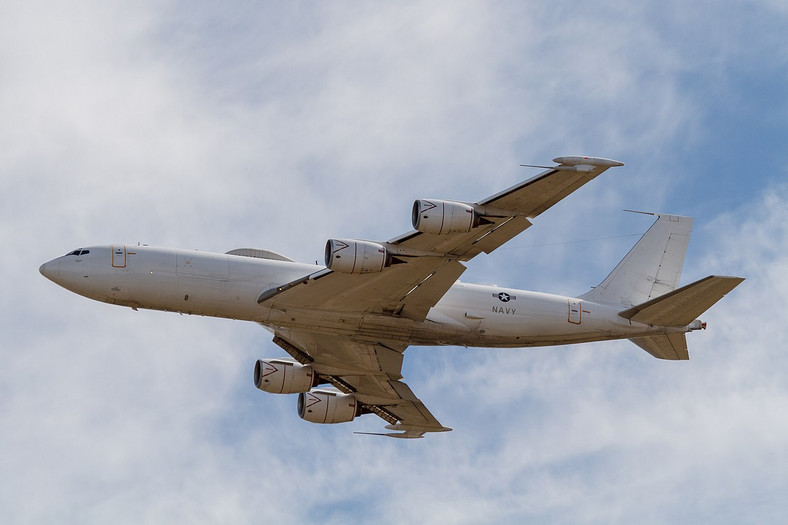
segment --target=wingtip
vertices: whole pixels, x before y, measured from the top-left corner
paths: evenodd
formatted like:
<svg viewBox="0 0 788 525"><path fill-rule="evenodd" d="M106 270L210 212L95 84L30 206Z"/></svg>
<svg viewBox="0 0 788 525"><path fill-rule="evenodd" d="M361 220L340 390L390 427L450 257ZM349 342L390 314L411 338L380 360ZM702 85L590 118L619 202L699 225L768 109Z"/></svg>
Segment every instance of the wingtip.
<svg viewBox="0 0 788 525"><path fill-rule="evenodd" d="M414 432L384 433L362 432L354 432L354 434L363 435L383 436L384 437L404 439L419 439L424 438L424 432L420 432L412 433Z"/></svg>
<svg viewBox="0 0 788 525"><path fill-rule="evenodd" d="M611 159L597 157L581 156L563 156L561 157L557 157L552 160L560 165L568 166L587 165L601 167L615 167L624 166L623 162Z"/></svg>

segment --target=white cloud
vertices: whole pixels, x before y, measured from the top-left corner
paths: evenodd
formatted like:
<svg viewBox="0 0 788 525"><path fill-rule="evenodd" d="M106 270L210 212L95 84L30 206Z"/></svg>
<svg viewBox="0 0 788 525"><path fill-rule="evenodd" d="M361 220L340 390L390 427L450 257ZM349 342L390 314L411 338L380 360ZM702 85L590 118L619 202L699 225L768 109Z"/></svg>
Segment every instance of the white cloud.
<svg viewBox="0 0 788 525"><path fill-rule="evenodd" d="M525 245L635 233L646 227L620 215L620 207L656 209L684 192L688 201L710 199L718 172L673 170L693 162L693 147L724 132L707 126L713 98L735 92L735 68L773 47L772 31L755 31L721 10L676 3L637 7L620 5L440 3L392 7L345 4L305 7L95 3L62 9L46 1L2 8L0 163L0 234L5 241L0 309L6 346L0 383L1 511L9 522L271 521L492 522L773 521L782 514L786 455L784 329L778 298L786 295L786 191L777 186L730 214L699 224L686 274L739 273L749 280L708 313L709 331L691 335L692 362L660 363L625 341L558 349L502 350L410 349L405 373L412 387L454 432L408 443L351 435L352 429L380 430L376 417L325 429L298 420L294 398L260 394L250 384L252 363L263 355L280 355L256 325L113 308L74 296L43 279L35 269L44 261L84 243L137 240L214 250L251 246L275 249L306 261L319 257L327 236L390 237L408 228L410 200L419 197L480 198L527 176L517 165L575 152L619 157L629 165L610 172L549 213L516 243ZM570 293L599 281L631 242L625 238L609 249L593 245L502 251L473 263L469 278ZM742 183L758 187L757 172Z"/></svg>

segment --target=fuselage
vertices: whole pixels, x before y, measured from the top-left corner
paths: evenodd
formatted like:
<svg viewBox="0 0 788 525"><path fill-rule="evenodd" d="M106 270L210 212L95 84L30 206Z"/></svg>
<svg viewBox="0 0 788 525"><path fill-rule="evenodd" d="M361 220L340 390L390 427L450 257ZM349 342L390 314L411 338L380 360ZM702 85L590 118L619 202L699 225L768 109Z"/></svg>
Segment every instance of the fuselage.
<svg viewBox="0 0 788 525"><path fill-rule="evenodd" d="M286 260L143 246L112 245L83 248L44 264L39 271L46 277L69 290L92 299L122 306L252 321L274 329L305 329L322 333L348 336L357 340L386 341L419 345L449 345L495 347L519 347L553 345L644 336L687 329L656 327L631 322L619 316L619 308L565 296L490 286L456 283L429 312L426 320L420 322L393 316L373 314L356 315L311 309L281 311L257 303L260 293L313 273L321 267Z"/></svg>

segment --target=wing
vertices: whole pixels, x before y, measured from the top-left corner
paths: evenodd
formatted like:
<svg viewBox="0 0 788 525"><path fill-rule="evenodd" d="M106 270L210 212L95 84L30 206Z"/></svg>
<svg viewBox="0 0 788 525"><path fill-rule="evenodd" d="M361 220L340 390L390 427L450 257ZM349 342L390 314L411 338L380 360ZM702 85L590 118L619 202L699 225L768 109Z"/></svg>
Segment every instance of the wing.
<svg viewBox="0 0 788 525"><path fill-rule="evenodd" d="M473 205L475 210L487 223L466 233L447 235L432 235L414 231L389 241L389 243L408 250L451 256L466 261L482 252L489 253L529 227L532 223L527 219L536 217L579 188L611 167L624 165L623 163L607 159L584 157L559 157L554 160L558 165L530 179L520 183Z"/></svg>
<svg viewBox="0 0 788 525"><path fill-rule="evenodd" d="M303 364L310 364L320 377L344 393L353 393L365 413L374 413L389 423L387 429L400 432L384 435L395 437L418 438L429 432L451 431L442 426L426 407L415 395L406 383L400 381L402 360L405 345L354 342L347 338L287 329L276 330L274 342L283 348L295 359Z"/></svg>
<svg viewBox="0 0 788 525"><path fill-rule="evenodd" d="M434 234L412 231L381 244L399 262L379 273L348 274L323 270L274 289L264 291L257 301L276 309L283 309L304 307L335 312L388 314L423 321L427 314L466 269L461 261L467 261L482 252L489 253L532 225L528 218L534 218L609 168L624 165L618 161L587 157L560 157L553 160L559 164L530 179L471 205L476 213L483 219L479 225L464 233Z"/></svg>

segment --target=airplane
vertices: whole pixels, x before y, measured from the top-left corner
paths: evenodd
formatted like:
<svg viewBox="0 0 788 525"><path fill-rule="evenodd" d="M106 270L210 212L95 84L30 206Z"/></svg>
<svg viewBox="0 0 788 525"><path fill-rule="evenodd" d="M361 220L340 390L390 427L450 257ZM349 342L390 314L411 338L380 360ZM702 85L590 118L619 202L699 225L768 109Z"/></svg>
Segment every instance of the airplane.
<svg viewBox="0 0 788 525"><path fill-rule="evenodd" d="M564 156L535 176L476 203L429 199L415 200L412 210L413 230L385 242L337 238L326 241L325 266L305 265L275 252L258 249L235 249L224 254L127 244L79 248L40 266L40 273L63 288L92 299L121 306L252 321L273 332L273 341L291 357L259 359L254 365L254 385L262 391L279 394L298 394L297 411L302 420L323 424L348 422L370 412L385 420L387 432L361 433L400 438L421 438L427 433L448 431L404 382L401 373L404 350L410 345L484 347L535 347L627 338L658 359L688 360L686 333L707 328L698 317L745 279L713 275L678 288L693 218L657 213L655 222L601 284L576 297L458 282L468 260L483 252L488 254L531 226L536 217L608 169L624 165L620 161L586 156Z"/></svg>

